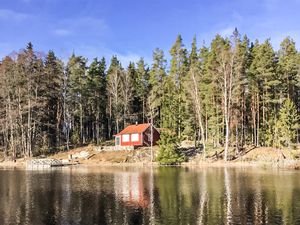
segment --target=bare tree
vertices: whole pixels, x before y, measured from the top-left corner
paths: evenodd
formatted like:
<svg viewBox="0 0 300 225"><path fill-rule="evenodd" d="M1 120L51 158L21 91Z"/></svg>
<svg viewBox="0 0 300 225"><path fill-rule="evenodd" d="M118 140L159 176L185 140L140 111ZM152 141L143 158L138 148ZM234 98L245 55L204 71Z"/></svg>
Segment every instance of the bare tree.
<svg viewBox="0 0 300 225"><path fill-rule="evenodd" d="M200 94L199 81L200 72L197 66L192 66L190 69L187 84L186 82L187 87L186 87L193 102L192 106L195 114L197 126L198 126L198 136L201 137L202 142L203 146L204 156L205 158L205 135L203 123L202 119L202 115L203 111L202 102Z"/></svg>
<svg viewBox="0 0 300 225"><path fill-rule="evenodd" d="M232 99L233 87L235 83L234 70L234 66L235 54L228 40L222 47L221 45L218 71L220 75L220 83L222 87L223 93L223 106L224 110L225 130L225 141L224 160L227 161L228 157L229 142L230 136L230 124L232 113Z"/></svg>
<svg viewBox="0 0 300 225"><path fill-rule="evenodd" d="M118 134L119 130L119 124L121 117L121 73L120 69L116 68L111 72L113 73L108 74L108 79L107 88L109 100L110 107L110 120L112 121L114 117L116 124L116 131Z"/></svg>
<svg viewBox="0 0 300 225"><path fill-rule="evenodd" d="M132 84L132 80L130 76L127 72L123 71L121 71L121 92L122 96L121 96L123 108L123 123L125 127L126 125L126 120L128 116L131 112L131 106L133 95L132 90L133 92Z"/></svg>

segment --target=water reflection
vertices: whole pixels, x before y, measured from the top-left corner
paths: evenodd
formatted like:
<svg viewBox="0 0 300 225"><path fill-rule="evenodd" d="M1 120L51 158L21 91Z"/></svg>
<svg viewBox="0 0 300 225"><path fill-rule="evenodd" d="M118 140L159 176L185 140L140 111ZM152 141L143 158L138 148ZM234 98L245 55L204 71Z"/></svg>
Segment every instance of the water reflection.
<svg viewBox="0 0 300 225"><path fill-rule="evenodd" d="M245 224L300 224L300 187L299 172L295 171L260 170L256 169L202 168L174 168L170 167L154 168L111 168L107 167L95 169L73 169L45 171L0 170L0 224L138 224Z"/></svg>
<svg viewBox="0 0 300 225"><path fill-rule="evenodd" d="M148 180L149 180L147 174L138 172L120 172L114 174L114 183L115 195L122 199L124 203L130 206L145 208L149 207L150 199L149 189L146 187L149 186Z"/></svg>

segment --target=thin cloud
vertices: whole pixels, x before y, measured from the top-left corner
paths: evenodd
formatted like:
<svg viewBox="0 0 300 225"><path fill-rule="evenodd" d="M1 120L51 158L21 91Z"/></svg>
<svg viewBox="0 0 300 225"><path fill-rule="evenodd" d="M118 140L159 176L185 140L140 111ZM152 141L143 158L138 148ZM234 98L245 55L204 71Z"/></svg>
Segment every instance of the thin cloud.
<svg viewBox="0 0 300 225"><path fill-rule="evenodd" d="M113 55L117 55L118 58L123 66L125 66L129 65L130 62L136 62L142 57L139 55L134 53L120 54L117 53Z"/></svg>
<svg viewBox="0 0 300 225"><path fill-rule="evenodd" d="M0 9L0 20L7 20L22 21L30 17L28 14L22 13L7 9Z"/></svg>
<svg viewBox="0 0 300 225"><path fill-rule="evenodd" d="M225 28L219 31L218 33L223 37L227 37L231 36L235 28L230 26L230 27Z"/></svg>
<svg viewBox="0 0 300 225"><path fill-rule="evenodd" d="M56 35L59 36L68 36L72 34L72 31L71 31L67 29L56 29L52 32Z"/></svg>
<svg viewBox="0 0 300 225"><path fill-rule="evenodd" d="M72 34L75 34L81 36L91 35L96 36L103 36L108 30L108 26L103 19L94 18L90 17L82 17L80 18L65 19L60 21L59 21L53 31L54 34L58 36L68 36Z"/></svg>
<svg viewBox="0 0 300 225"><path fill-rule="evenodd" d="M270 32L266 34L258 36L258 39L262 42L269 38L270 38L270 41L275 50L279 50L281 42L287 37L289 36L290 37L297 43L299 43L300 41L300 30L288 30L284 32L275 31L271 32Z"/></svg>
<svg viewBox="0 0 300 225"><path fill-rule="evenodd" d="M13 51L13 45L7 42L0 42L0 59L1 59L6 56Z"/></svg>
<svg viewBox="0 0 300 225"><path fill-rule="evenodd" d="M105 57L107 61L107 64L109 64L112 56L116 55L119 60L124 68L126 68L129 64L129 62L137 62L142 56L140 54L132 52L121 53L112 49L108 48L103 42L101 45L84 45L86 44L77 45L75 49L74 43L72 47L70 45L67 50L66 48L65 50L62 57L66 63L68 59L72 53L75 53L75 55L81 55L88 58L89 62L91 62L93 58L99 57L97 58ZM150 63L151 59L142 55L146 63Z"/></svg>

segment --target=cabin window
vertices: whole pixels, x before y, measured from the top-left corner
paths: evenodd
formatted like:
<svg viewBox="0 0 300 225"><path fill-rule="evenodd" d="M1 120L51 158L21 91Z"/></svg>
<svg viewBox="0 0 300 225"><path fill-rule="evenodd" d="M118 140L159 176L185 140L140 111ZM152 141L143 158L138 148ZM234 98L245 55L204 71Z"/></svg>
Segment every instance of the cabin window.
<svg viewBox="0 0 300 225"><path fill-rule="evenodd" d="M133 133L135 134L131 134L131 141L133 142L135 142L139 141L139 134L137 133Z"/></svg>
<svg viewBox="0 0 300 225"><path fill-rule="evenodd" d="M116 137L116 145L119 146L120 144L120 137Z"/></svg>
<svg viewBox="0 0 300 225"><path fill-rule="evenodd" d="M129 134L126 134L122 135L122 141L125 142L129 142Z"/></svg>

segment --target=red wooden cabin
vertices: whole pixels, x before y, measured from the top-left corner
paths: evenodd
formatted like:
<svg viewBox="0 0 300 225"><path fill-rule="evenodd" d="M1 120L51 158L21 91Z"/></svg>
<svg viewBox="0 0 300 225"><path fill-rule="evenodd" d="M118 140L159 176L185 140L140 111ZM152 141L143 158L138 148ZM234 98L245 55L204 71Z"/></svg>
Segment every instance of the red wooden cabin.
<svg viewBox="0 0 300 225"><path fill-rule="evenodd" d="M141 124L131 125L127 126L124 130L115 135L115 144L116 146L127 147L131 146L135 147L144 146L151 146L151 135L152 137L152 144L155 145L159 139L160 134L159 133L157 129L149 123L144 123L146 124ZM151 133L151 126L152 128L152 136Z"/></svg>

